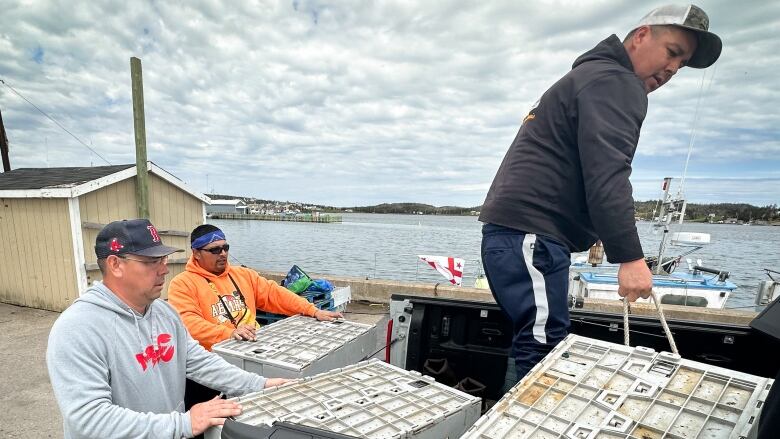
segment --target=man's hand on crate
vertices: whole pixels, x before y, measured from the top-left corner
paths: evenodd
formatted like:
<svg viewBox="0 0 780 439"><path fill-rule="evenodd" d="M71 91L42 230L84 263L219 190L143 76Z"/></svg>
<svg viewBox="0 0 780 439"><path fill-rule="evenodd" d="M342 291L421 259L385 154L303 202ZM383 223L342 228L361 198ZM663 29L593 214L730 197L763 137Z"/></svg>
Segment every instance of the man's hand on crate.
<svg viewBox="0 0 780 439"><path fill-rule="evenodd" d="M193 435L197 435L202 433L211 426L223 425L227 417L240 415L242 408L238 403L234 401L222 399L218 396L206 402L193 405L189 412L190 416Z"/></svg>
<svg viewBox="0 0 780 439"><path fill-rule="evenodd" d="M317 310L314 316L317 320L322 321L331 321L339 318L343 318L343 315L339 312L330 311L324 310Z"/></svg>
<svg viewBox="0 0 780 439"><path fill-rule="evenodd" d="M298 380L293 379L277 378L266 378L265 388L267 388L284 385L290 383L297 381Z"/></svg>
<svg viewBox="0 0 780 439"><path fill-rule="evenodd" d="M245 340L254 341L256 340L255 327L254 325L241 324L232 332L231 337L236 340Z"/></svg>
<svg viewBox="0 0 780 439"><path fill-rule="evenodd" d="M640 298L647 299L651 294L653 283L652 274L643 258L635 261L621 263L618 272L618 293L621 297L625 297L629 302L634 302Z"/></svg>

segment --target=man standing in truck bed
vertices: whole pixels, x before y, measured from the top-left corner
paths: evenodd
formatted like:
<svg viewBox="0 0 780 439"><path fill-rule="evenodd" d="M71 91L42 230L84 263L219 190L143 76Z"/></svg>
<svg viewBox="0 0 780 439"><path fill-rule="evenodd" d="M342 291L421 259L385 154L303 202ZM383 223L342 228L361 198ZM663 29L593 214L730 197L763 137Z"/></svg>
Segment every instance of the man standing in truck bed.
<svg viewBox="0 0 780 439"><path fill-rule="evenodd" d="M513 322L513 350L518 380L568 334L569 320L567 297L570 253L587 249L598 239L602 239L609 262L621 264L618 275L620 295L631 301L648 297L652 287L652 276L646 264L635 225L632 189L629 179L632 161L647 108L647 95L665 84L681 67L706 68L717 60L721 51L721 39L708 31L709 21L705 11L693 5L669 5L653 10L621 41L612 35L578 58L569 72L545 92L525 118L490 187L479 218L483 222L482 259L490 286L496 300Z"/></svg>

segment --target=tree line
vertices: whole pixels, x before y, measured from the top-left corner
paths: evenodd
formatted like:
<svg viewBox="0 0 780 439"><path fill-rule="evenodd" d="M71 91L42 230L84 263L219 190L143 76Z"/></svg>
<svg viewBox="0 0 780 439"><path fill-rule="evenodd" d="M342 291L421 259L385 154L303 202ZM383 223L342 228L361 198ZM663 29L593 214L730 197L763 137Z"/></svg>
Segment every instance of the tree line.
<svg viewBox="0 0 780 439"><path fill-rule="evenodd" d="M772 204L764 206L756 206L744 203L725 203L707 204L689 203L686 208L685 216L685 220L706 222L709 221L715 222L733 219L744 222L755 221L764 221L771 222L780 221L780 212L777 204ZM659 204L659 200L635 201L636 217L651 221L654 211Z"/></svg>
<svg viewBox="0 0 780 439"><path fill-rule="evenodd" d="M354 207L349 208L355 212L368 213L401 214L411 214L438 215L472 215L479 211L480 207L471 207L443 206L439 207L420 203L384 203L379 205Z"/></svg>
<svg viewBox="0 0 780 439"><path fill-rule="evenodd" d="M727 203L707 204L689 203L686 208L685 219L689 221L714 222L735 219L742 222L755 221L762 221L773 222L780 221L780 212L777 204L762 206L756 206L744 203ZM401 214L452 215L473 215L481 211L481 206L468 207L448 206L439 207L420 203L384 203L379 205L355 207L349 208L355 212L368 213ZM636 216L641 219L648 220L652 219L654 211L659 204L659 200L635 201Z"/></svg>
<svg viewBox="0 0 780 439"><path fill-rule="evenodd" d="M764 206L756 206L744 203L723 203L709 204L689 203L686 209L685 220L690 221L712 222L725 221L732 219L743 222L756 221L780 222L780 209L776 203ZM318 206L325 211L336 212L346 210L363 213L404 214L447 215L476 215L481 209L481 205L472 207L446 206L436 206L420 203L383 203L378 205L341 208L330 206ZM636 217L645 220L652 220L654 211L659 204L659 200L635 201ZM239 198L248 203L278 203L277 201L218 194L206 194L213 199L234 199Z"/></svg>

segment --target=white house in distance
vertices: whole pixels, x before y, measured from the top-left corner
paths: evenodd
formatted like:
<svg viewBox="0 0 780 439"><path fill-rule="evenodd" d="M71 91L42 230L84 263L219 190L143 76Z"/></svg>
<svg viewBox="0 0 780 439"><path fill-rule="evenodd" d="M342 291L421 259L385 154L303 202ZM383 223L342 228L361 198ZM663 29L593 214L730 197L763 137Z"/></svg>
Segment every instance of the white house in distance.
<svg viewBox="0 0 780 439"><path fill-rule="evenodd" d="M206 205L206 214L217 213L238 213L242 214L247 213L247 205L243 200L235 199L229 200L213 199L210 203Z"/></svg>

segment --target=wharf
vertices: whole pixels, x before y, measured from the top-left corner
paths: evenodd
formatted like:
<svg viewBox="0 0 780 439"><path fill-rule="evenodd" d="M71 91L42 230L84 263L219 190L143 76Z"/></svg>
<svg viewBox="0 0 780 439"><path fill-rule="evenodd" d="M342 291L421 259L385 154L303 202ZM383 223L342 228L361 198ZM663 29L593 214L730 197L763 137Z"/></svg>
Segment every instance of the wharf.
<svg viewBox="0 0 780 439"><path fill-rule="evenodd" d="M255 214L229 213L223 213L215 212L208 215L213 219L227 219L250 220L272 221L295 222L326 223L342 223L342 215L331 215L325 214L313 215L309 214L299 215L277 215Z"/></svg>
<svg viewBox="0 0 780 439"><path fill-rule="evenodd" d="M438 284L405 282L399 281L309 273L312 278L326 278L334 284L350 286L353 301L388 304L392 295L397 293L425 297L434 297L496 303L489 290L466 287L455 287L444 281ZM758 314L754 311L734 309L717 309L678 305L664 305L663 310L667 319L708 322L746 326ZM623 315L622 301L614 300L588 298L583 305L583 310L601 313ZM652 303L632 303L631 308L631 315L654 316L658 313ZM287 274L283 272L258 270L259 275L279 283Z"/></svg>

